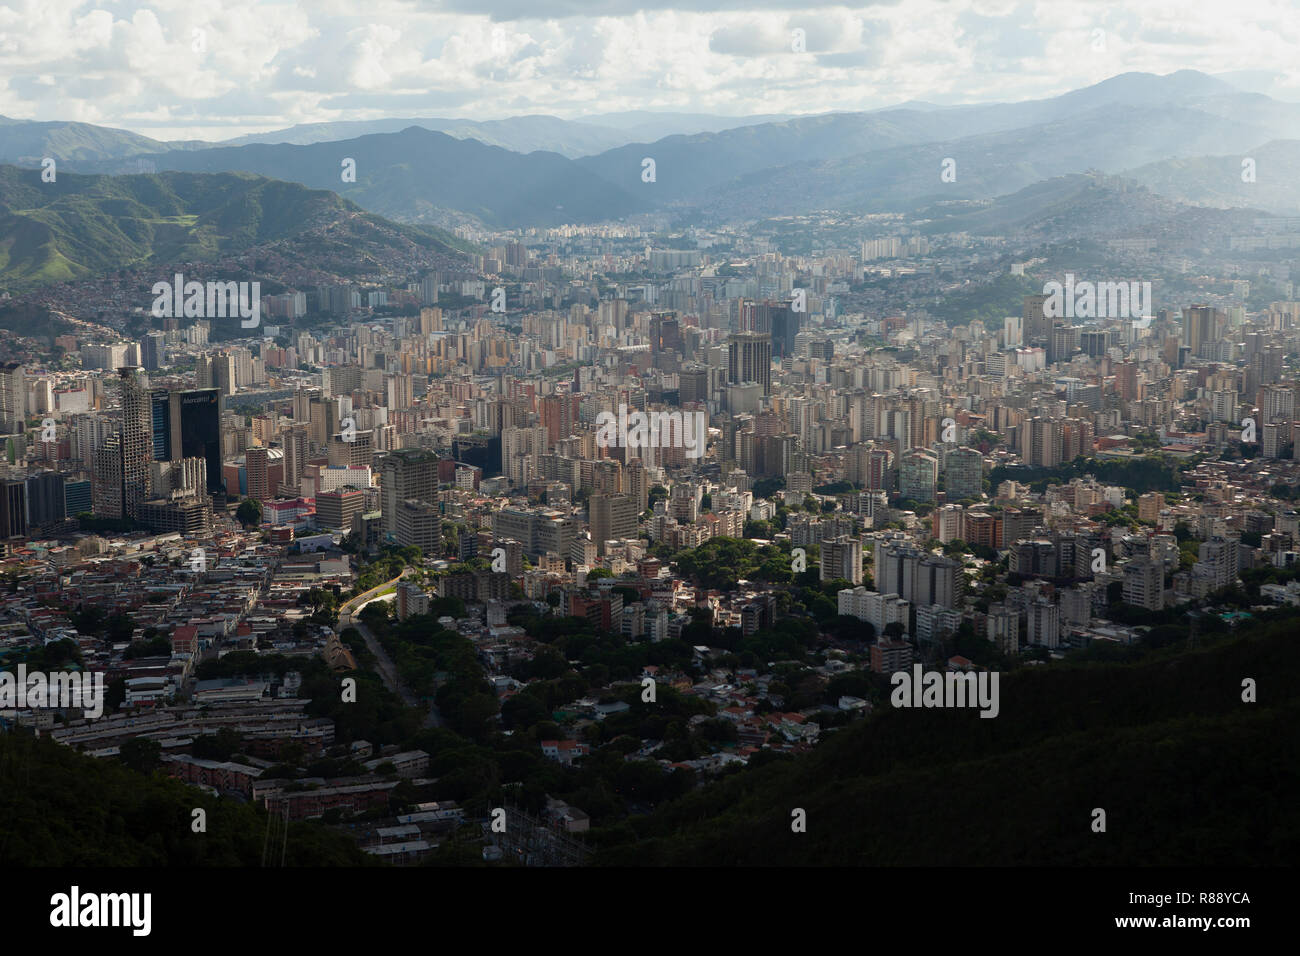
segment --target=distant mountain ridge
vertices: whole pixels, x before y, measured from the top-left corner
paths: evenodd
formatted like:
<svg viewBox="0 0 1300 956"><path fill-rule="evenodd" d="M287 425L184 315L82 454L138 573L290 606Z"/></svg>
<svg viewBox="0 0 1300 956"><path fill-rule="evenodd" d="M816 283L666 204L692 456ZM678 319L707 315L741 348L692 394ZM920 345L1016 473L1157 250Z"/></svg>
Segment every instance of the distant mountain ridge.
<svg viewBox="0 0 1300 956"><path fill-rule="evenodd" d="M764 168L724 184L716 184L698 206L717 219L739 219L831 209L859 212L898 211L943 199L977 199L1006 195L1047 179L1093 169L1115 173L1170 155L1171 149L1192 157L1228 143L1255 144L1265 132L1254 125L1168 105L1127 108L1117 114L1111 107L1100 107L1042 124L949 140L925 142L869 151L846 157ZM946 161L952 160L953 179L942 179Z"/></svg>
<svg viewBox="0 0 1300 956"><path fill-rule="evenodd" d="M1300 215L1300 138L1267 142L1244 154L1240 152L1229 155L1207 155L1163 159L1126 171L1125 175L1159 193L1191 203L1213 207L1266 209L1281 214Z"/></svg>
<svg viewBox="0 0 1300 956"><path fill-rule="evenodd" d="M499 147L524 154L539 151L555 152L570 158L604 151L626 142L627 135L619 131L584 122L569 121L550 116L530 115L501 120L483 121L443 118L410 118L301 124L281 130L247 135L212 145L216 147L234 147L255 144L279 144L302 145L353 139L368 135L397 133L412 127L444 133L457 139L473 139L485 145Z"/></svg>
<svg viewBox="0 0 1300 956"><path fill-rule="evenodd" d="M304 145L266 144L153 154L142 157L162 170L201 172L241 171L300 183L317 189L330 189L381 215L410 222L437 222L439 209L459 210L496 227L560 224L566 222L614 219L648 210L650 203L608 183L584 167L556 153L536 152L527 155L417 127L395 133L367 135L348 140ZM355 182L343 181L343 162L348 159L355 161ZM95 171L120 171L121 163L95 163Z"/></svg>
<svg viewBox="0 0 1300 956"><path fill-rule="evenodd" d="M76 122L46 121L29 121L0 116L0 163L13 163L23 165L38 165L47 157L61 161L88 161L124 158L162 150L206 148L209 144L198 141L179 141L166 143L129 131Z"/></svg>
<svg viewBox="0 0 1300 956"><path fill-rule="evenodd" d="M598 114L577 122L539 115L492 121L429 119L310 124L233 140L231 145L164 144L131 134L75 124L0 123L0 155L28 165L46 148L77 172L124 173L151 162L157 169L211 172L242 171L331 190L391 220L443 224L474 222L500 229L618 220L653 212L669 212L676 220L712 223L838 209L853 212L900 211L946 199L981 199L1009 195L1039 182L1095 169L1110 173L1127 172L1157 191L1183 201L1295 208L1300 193L1275 177L1270 188L1242 191L1224 164L1206 157L1248 154L1269 144L1300 139L1300 104L1277 101L1199 72L1186 70L1164 76L1129 72L1068 93L1030 101L945 107L927 103L871 111L742 118L644 111ZM590 151L642 131L706 128ZM1287 175L1293 167L1286 147L1274 147L1269 163ZM338 173L343 158L357 160L356 182L344 182ZM940 163L955 161L956 179L940 180Z"/></svg>

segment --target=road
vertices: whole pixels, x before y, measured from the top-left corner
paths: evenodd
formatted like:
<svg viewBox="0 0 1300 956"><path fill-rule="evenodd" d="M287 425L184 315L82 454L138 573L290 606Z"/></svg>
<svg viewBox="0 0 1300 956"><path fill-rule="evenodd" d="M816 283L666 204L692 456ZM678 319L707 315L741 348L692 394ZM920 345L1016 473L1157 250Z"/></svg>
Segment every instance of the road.
<svg viewBox="0 0 1300 956"><path fill-rule="evenodd" d="M400 697L407 706L421 708L421 702L402 681L389 655L372 632L359 618L360 611L366 605L376 600L382 600L412 568L406 568L400 575L351 599L340 607L337 629L339 633L352 626L360 633L368 649L376 658L378 672L389 690ZM423 722L424 727L442 727L442 720L436 705L431 704Z"/></svg>

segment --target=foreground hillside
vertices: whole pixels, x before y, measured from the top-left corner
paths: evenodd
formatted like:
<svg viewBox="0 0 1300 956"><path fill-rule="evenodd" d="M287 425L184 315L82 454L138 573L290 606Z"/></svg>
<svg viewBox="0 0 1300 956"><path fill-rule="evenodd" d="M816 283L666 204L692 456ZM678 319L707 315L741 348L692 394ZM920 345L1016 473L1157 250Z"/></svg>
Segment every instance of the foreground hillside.
<svg viewBox="0 0 1300 956"><path fill-rule="evenodd" d="M0 866L261 866L267 826L265 813L248 805L214 797L161 775L145 776L113 760L87 757L44 738L38 740L24 734L0 734ZM291 823L283 858L287 866L365 865L370 859L349 839L318 825ZM192 810L205 808L207 833L196 834L191 831Z"/></svg>
<svg viewBox="0 0 1300 956"><path fill-rule="evenodd" d="M1294 796L1300 780L1300 701L1295 690L1300 674L1291 622L1240 633L1211 648L1165 652L1136 663L1026 668L1002 679L1000 717L981 720L975 711L886 709L875 717L838 732L812 753L746 770L605 834L598 863L625 865L1264 865L1293 862L1300 850L1300 814ZM1248 676L1258 681L1258 703L1242 703L1241 681ZM807 812L807 832L792 833L790 813L797 807ZM1106 810L1106 833L1092 832L1093 808Z"/></svg>

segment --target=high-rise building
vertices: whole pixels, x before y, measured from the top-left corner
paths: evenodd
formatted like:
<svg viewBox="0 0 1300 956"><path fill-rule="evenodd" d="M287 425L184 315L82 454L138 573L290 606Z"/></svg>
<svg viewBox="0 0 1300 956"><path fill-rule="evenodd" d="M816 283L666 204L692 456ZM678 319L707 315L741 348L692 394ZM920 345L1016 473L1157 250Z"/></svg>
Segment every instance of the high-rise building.
<svg viewBox="0 0 1300 956"><path fill-rule="evenodd" d="M1122 596L1124 603L1152 610L1159 610L1163 608L1164 576L1162 563L1154 561L1146 557L1132 559L1124 568Z"/></svg>
<svg viewBox="0 0 1300 956"><path fill-rule="evenodd" d="M95 448L93 454L93 514L97 517L120 519L124 517L122 486L121 432L114 432Z"/></svg>
<svg viewBox="0 0 1300 956"><path fill-rule="evenodd" d="M874 448L869 451L867 466L867 472L864 483L867 489L873 491L892 491L894 487L894 454L892 450L885 448Z"/></svg>
<svg viewBox="0 0 1300 956"><path fill-rule="evenodd" d="M1014 655L1019 653L1019 612L1016 608L1001 603L990 605L986 618L986 636L989 641L995 644L1002 653Z"/></svg>
<svg viewBox="0 0 1300 956"><path fill-rule="evenodd" d="M680 323L675 312L657 312L652 314L650 322L650 344L652 355L657 356L666 352L675 352L680 356L684 351Z"/></svg>
<svg viewBox="0 0 1300 956"><path fill-rule="evenodd" d="M909 499L919 502L932 502L935 498L938 473L938 457L925 449L912 449L901 456L899 468L899 492L902 498Z"/></svg>
<svg viewBox="0 0 1300 956"><path fill-rule="evenodd" d="M64 509L67 516L74 517L83 513L92 513L94 506L93 481L84 479L65 479L64 490Z"/></svg>
<svg viewBox="0 0 1300 956"><path fill-rule="evenodd" d="M1207 306L1195 305L1183 309L1183 342L1191 351L1191 355L1199 355L1205 346L1217 340L1226 321L1226 315L1220 310Z"/></svg>
<svg viewBox="0 0 1300 956"><path fill-rule="evenodd" d="M331 436L327 447L328 461L332 467L351 467L372 466L374 458L374 432L367 430L355 430L347 432L338 432Z"/></svg>
<svg viewBox="0 0 1300 956"><path fill-rule="evenodd" d="M222 411L221 392L214 387L190 390L175 390L157 389L150 392L150 429L153 459L157 461L174 461L185 458L202 458L206 461L207 489L210 494L222 493L221 415Z"/></svg>
<svg viewBox="0 0 1300 956"><path fill-rule="evenodd" d="M605 555L605 541L637 537L637 501L625 494L593 494L589 500L589 522L592 538L596 544L599 557Z"/></svg>
<svg viewBox="0 0 1300 956"><path fill-rule="evenodd" d="M1258 390L1256 402L1263 423L1280 422L1290 422L1294 416L1294 392L1291 387L1279 385L1265 385Z"/></svg>
<svg viewBox="0 0 1300 956"><path fill-rule="evenodd" d="M1028 433L1026 445L1026 460L1029 465L1040 467L1054 467L1062 463L1063 428L1061 421L1036 417L1028 422Z"/></svg>
<svg viewBox="0 0 1300 956"><path fill-rule="evenodd" d="M945 456L944 473L945 493L949 501L959 501L964 499L979 498L983 490L983 455L976 449L963 446L951 451Z"/></svg>
<svg viewBox="0 0 1300 956"><path fill-rule="evenodd" d="M1023 346L1024 338L1024 318L1020 316L1008 316L1004 318L1003 341L1003 349L1015 349Z"/></svg>
<svg viewBox="0 0 1300 956"><path fill-rule="evenodd" d="M1113 336L1109 330L1093 330L1085 329L1079 331L1079 344L1082 351L1090 357L1097 358L1105 355L1112 344Z"/></svg>
<svg viewBox="0 0 1300 956"><path fill-rule="evenodd" d="M235 357L226 352L198 356L195 368L196 383L200 389L216 388L223 397L235 394L237 378Z"/></svg>
<svg viewBox="0 0 1300 956"><path fill-rule="evenodd" d="M140 504L150 497L150 465L154 458L152 405L147 378L139 367L128 366L118 370L121 387L122 425L119 433L121 461L122 501L122 516L133 519L137 518Z"/></svg>
<svg viewBox="0 0 1300 956"><path fill-rule="evenodd" d="M441 514L437 506L421 500L407 499L398 502L396 510L396 519L394 523L394 536L398 547L418 546L425 555L438 554L441 542Z"/></svg>
<svg viewBox="0 0 1300 956"><path fill-rule="evenodd" d="M1126 401L1132 401L1140 398L1140 386L1138 376L1138 364L1134 362L1124 362L1115 366L1115 389L1120 398Z"/></svg>
<svg viewBox="0 0 1300 956"><path fill-rule="evenodd" d="M185 536L205 536L212 533L212 515L211 498L204 494L153 499L140 503L138 521L158 533L177 532Z"/></svg>
<svg viewBox="0 0 1300 956"><path fill-rule="evenodd" d="M400 502L411 500L432 503L436 502L438 485L438 456L430 452L417 449L403 449L383 455L380 461L382 527L385 534L396 534Z"/></svg>
<svg viewBox="0 0 1300 956"><path fill-rule="evenodd" d="M954 540L963 538L964 532L964 509L960 504L950 503L934 509L931 514L932 536L941 543L946 544Z"/></svg>
<svg viewBox="0 0 1300 956"><path fill-rule="evenodd" d="M711 396L710 377L710 371L708 366L698 363L688 363L679 370L679 399L684 404L694 402L707 402Z"/></svg>
<svg viewBox="0 0 1300 956"><path fill-rule="evenodd" d="M351 528L354 516L364 513L365 494L362 490L351 487L342 487L333 491L319 492L316 496L316 522L319 527L334 530Z"/></svg>
<svg viewBox="0 0 1300 956"><path fill-rule="evenodd" d="M385 378L387 407L394 410L409 408L413 403L413 382L411 374L391 374Z"/></svg>
<svg viewBox="0 0 1300 956"><path fill-rule="evenodd" d="M732 335L728 344L728 381L732 383L755 382L761 385L764 395L771 394L771 374L772 344L770 334L751 332L739 332Z"/></svg>
<svg viewBox="0 0 1300 956"><path fill-rule="evenodd" d="M573 432L578 420L579 396L566 392L543 396L540 405L541 421L547 431L548 440L552 444L569 437Z"/></svg>
<svg viewBox="0 0 1300 956"><path fill-rule="evenodd" d="M778 360L795 354L795 341L803 326L804 313L794 311L793 303L782 303L767 301L761 303L742 301L740 306L738 330L769 335L771 345L771 355Z"/></svg>
<svg viewBox="0 0 1300 956"><path fill-rule="evenodd" d="M153 331L146 334L140 343L141 364L146 371L156 371L162 366L165 356L165 335L161 332Z"/></svg>
<svg viewBox="0 0 1300 956"><path fill-rule="evenodd" d="M956 607L963 592L965 580L961 564L951 559L935 556L896 541L877 539L874 551L874 580L879 593L895 593L915 605L941 605L945 607Z"/></svg>
<svg viewBox="0 0 1300 956"><path fill-rule="evenodd" d="M283 429L280 435L280 443L284 453L284 475L282 487L295 495L300 493L302 479L310 454L310 442L309 425L302 423L295 423Z"/></svg>
<svg viewBox="0 0 1300 956"><path fill-rule="evenodd" d="M843 579L854 585L861 585L863 578L861 540L855 536L843 535L832 539L823 541L820 546L820 578L821 582Z"/></svg>
<svg viewBox="0 0 1300 956"><path fill-rule="evenodd" d="M21 479L6 479L0 482L0 539L18 538L26 536L28 531L27 512L26 482Z"/></svg>
<svg viewBox="0 0 1300 956"><path fill-rule="evenodd" d="M1069 325L1059 324L1052 327L1048 338L1047 357L1048 364L1055 364L1068 361L1073 354L1076 344L1077 329Z"/></svg>
<svg viewBox="0 0 1300 956"><path fill-rule="evenodd" d="M247 489L247 496L260 502L270 501L271 493L268 478L268 448L261 445L247 448L245 454Z"/></svg>
<svg viewBox="0 0 1300 956"><path fill-rule="evenodd" d="M151 486L153 494L158 498L200 496L207 496L206 460L202 458L184 458L171 461L156 461L151 464Z"/></svg>
<svg viewBox="0 0 1300 956"><path fill-rule="evenodd" d="M870 646L871 670L876 673L889 675L901 671L907 671L912 666L914 649L912 644L904 640L880 638Z"/></svg>
<svg viewBox="0 0 1300 956"><path fill-rule="evenodd" d="M64 520L67 515L64 486L66 482L64 475L54 471L46 471L27 477L26 482L26 498L28 523L31 528L36 529L56 524Z"/></svg>
<svg viewBox="0 0 1300 956"><path fill-rule="evenodd" d="M1024 296L1022 317L1024 338L1030 344L1046 344L1050 332L1052 319L1045 314L1045 305L1049 298L1046 293Z"/></svg>
<svg viewBox="0 0 1300 956"><path fill-rule="evenodd" d="M1026 606L1027 629L1027 641L1031 644L1041 645L1051 649L1058 647L1060 640L1060 608L1056 603L1041 599Z"/></svg>
<svg viewBox="0 0 1300 956"><path fill-rule="evenodd" d="M7 434L19 431L27 416L25 368L19 363L11 362L0 365L0 426Z"/></svg>
<svg viewBox="0 0 1300 956"><path fill-rule="evenodd" d="M1238 569L1237 541L1216 536L1199 544L1198 559L1195 570L1198 574L1208 579L1212 588L1216 589L1228 586L1236 580Z"/></svg>

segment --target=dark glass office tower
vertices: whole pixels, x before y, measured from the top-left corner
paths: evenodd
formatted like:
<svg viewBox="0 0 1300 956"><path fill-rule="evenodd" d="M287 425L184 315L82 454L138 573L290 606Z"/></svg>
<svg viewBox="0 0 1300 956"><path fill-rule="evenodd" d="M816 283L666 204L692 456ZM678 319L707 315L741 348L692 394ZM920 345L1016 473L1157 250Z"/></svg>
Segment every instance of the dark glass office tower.
<svg viewBox="0 0 1300 956"><path fill-rule="evenodd" d="M502 471L502 443L500 435L494 435L486 433L472 433L454 436L452 444L454 460L481 468L484 476L489 477L500 475Z"/></svg>
<svg viewBox="0 0 1300 956"><path fill-rule="evenodd" d="M150 393L151 405L151 423L154 461L169 461L171 457L170 412L169 389L155 389Z"/></svg>
<svg viewBox="0 0 1300 956"><path fill-rule="evenodd" d="M7 479L0 483L0 538L5 539L26 536L28 530L27 519L26 483L21 479Z"/></svg>
<svg viewBox="0 0 1300 956"><path fill-rule="evenodd" d="M155 460L174 460L193 457L205 458L206 463L208 493L213 494L222 492L221 425L221 397L219 389L206 388L191 390L155 390L152 394L152 434Z"/></svg>
<svg viewBox="0 0 1300 956"><path fill-rule="evenodd" d="M66 515L65 486L65 476L59 472L47 471L26 478L26 495L29 527L40 528L55 524L65 519Z"/></svg>

